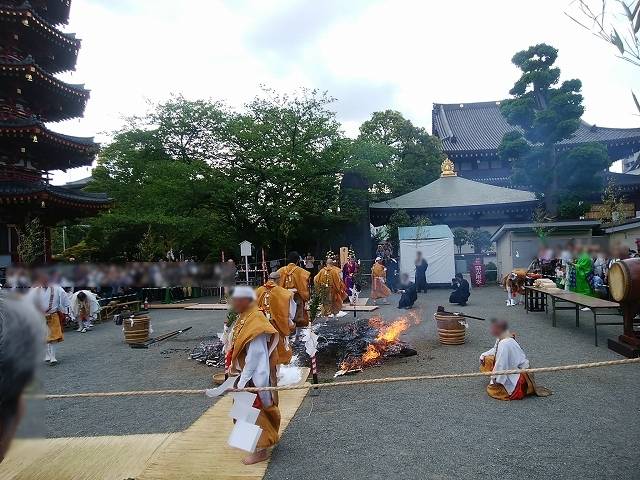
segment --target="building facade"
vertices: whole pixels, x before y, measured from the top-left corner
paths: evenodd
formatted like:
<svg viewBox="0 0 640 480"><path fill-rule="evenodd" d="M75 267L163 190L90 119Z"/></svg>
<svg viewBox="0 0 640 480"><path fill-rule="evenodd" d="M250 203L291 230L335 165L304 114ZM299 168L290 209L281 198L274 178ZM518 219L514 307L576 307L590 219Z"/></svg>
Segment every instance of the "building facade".
<svg viewBox="0 0 640 480"><path fill-rule="evenodd" d="M74 85L59 80L54 74L75 69L80 42L74 35L62 32L59 27L68 21L70 0L30 0L32 2L0 0L0 266L20 260L18 252L19 233L25 224L38 217L43 228L43 261L51 259L50 228L63 220L93 215L111 203L105 194L92 194L49 184L50 171L92 165L99 146L90 138L75 137L51 131L46 124L81 117L89 97L89 91L82 85Z"/></svg>

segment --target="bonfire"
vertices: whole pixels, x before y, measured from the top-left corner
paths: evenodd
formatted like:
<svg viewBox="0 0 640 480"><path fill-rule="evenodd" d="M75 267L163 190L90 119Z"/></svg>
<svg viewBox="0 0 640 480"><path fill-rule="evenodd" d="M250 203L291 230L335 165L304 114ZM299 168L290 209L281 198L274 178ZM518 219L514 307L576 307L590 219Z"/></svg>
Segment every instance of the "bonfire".
<svg viewBox="0 0 640 480"><path fill-rule="evenodd" d="M405 343L400 340L400 336L413 325L417 325L420 321L418 315L411 311L410 313L388 324L381 317L372 317L368 322L369 327L378 332L375 339L366 346L366 350L360 355L347 355L341 362L335 376L339 376L358 372L367 367L379 365L383 358L391 356L409 356L417 353Z"/></svg>

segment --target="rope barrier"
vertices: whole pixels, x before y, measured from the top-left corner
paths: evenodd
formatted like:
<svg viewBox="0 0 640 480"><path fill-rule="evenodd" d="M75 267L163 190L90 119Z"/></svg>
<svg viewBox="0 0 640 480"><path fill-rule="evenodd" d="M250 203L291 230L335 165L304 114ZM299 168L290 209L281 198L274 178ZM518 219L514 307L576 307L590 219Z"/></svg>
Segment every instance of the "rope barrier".
<svg viewBox="0 0 640 480"><path fill-rule="evenodd" d="M452 374L419 375L415 376L387 377L316 384L304 384L270 387L252 387L229 389L228 392L246 392L304 390L375 384L393 383L409 381L435 380L477 377L527 373L546 373L596 368L632 364L640 363L640 358L627 359L566 365L561 366L506 370L491 372L476 372ZM118 392L98 392L63 394L54 394L34 395L30 398L50 400L55 399L86 398L141 396L164 395L205 395L205 389L170 389L165 390L128 391Z"/></svg>

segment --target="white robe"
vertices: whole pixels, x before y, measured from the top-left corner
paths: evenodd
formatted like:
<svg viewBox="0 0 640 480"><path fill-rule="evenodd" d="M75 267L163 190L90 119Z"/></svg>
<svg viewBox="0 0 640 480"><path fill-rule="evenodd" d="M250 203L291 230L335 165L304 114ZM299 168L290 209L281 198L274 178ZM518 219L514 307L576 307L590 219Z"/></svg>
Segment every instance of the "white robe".
<svg viewBox="0 0 640 480"><path fill-rule="evenodd" d="M87 314L87 318L84 320L91 322L95 320L100 309L100 306L94 294L86 289L73 293L70 299L70 312L74 320L79 320L78 317L83 302L78 299L78 295L81 291L85 293L86 297L85 301Z"/></svg>
<svg viewBox="0 0 640 480"><path fill-rule="evenodd" d="M481 361L486 356L491 355L495 355L494 371L497 371L529 368L529 362L524 352L515 339L509 337L497 341L493 348L483 353L480 357ZM491 376L491 383L502 384L510 396L512 394L519 379L520 374L511 374L507 375L503 375Z"/></svg>
<svg viewBox="0 0 640 480"><path fill-rule="evenodd" d="M278 335L272 335L262 334L253 339L246 348L245 366L241 371L238 383L238 388L244 388L251 379L254 387L263 387L270 386L270 354L277 345ZM264 406L268 407L273 404L271 392L265 391L258 393ZM269 346L269 337L273 337Z"/></svg>
<svg viewBox="0 0 640 480"><path fill-rule="evenodd" d="M39 311L46 315L57 312L68 314L69 312L69 299L65 291L59 285L50 285L47 287L34 287L30 289L26 296L27 301L31 302ZM51 293L53 289L53 299L51 302ZM50 301L51 303L51 307L49 307Z"/></svg>

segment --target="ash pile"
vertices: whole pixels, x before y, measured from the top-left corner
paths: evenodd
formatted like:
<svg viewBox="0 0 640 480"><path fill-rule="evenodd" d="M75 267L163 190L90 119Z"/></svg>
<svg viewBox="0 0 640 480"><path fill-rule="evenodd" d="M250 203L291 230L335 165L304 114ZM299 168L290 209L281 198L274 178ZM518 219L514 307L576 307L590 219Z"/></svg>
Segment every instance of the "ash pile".
<svg viewBox="0 0 640 480"><path fill-rule="evenodd" d="M189 358L205 364L211 367L224 368L225 361L223 349L223 341L216 335L204 340L191 351Z"/></svg>

